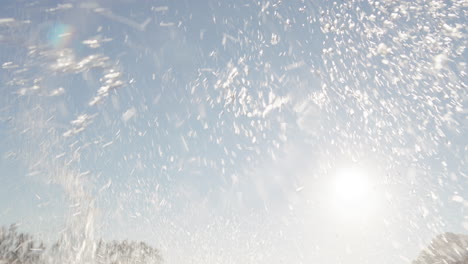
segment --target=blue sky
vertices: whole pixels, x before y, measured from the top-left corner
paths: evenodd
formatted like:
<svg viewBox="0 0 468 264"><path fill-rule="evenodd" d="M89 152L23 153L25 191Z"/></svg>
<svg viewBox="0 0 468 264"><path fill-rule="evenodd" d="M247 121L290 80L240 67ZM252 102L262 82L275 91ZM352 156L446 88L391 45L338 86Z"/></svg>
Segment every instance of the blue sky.
<svg viewBox="0 0 468 264"><path fill-rule="evenodd" d="M29 4L5 1L0 10L1 107L0 112L0 224L21 222L24 229L51 240L67 229L109 239L145 240L160 248L169 263L406 263L436 234L447 231L467 233L466 194L467 182L466 64L464 17L460 0L438 5L407 1L396 3L359 2L339 3L325 1L301 3L205 1L194 3L187 1L132 1L68 2L45 1ZM349 187L335 191L344 177Z"/></svg>

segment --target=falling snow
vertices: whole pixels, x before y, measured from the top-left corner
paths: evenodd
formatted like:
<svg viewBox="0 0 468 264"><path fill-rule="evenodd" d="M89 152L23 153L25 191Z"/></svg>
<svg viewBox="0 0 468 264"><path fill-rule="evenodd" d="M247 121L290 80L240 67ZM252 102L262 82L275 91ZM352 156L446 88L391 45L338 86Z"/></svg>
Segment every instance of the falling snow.
<svg viewBox="0 0 468 264"><path fill-rule="evenodd" d="M466 69L466 4L463 0L443 1L285 1L140 2L118 1L88 1L81 3L0 3L0 174L5 175L0 181L0 225L18 224L19 230L36 234L51 246L33 243L23 256L47 263L93 263L106 259L106 254L118 247L146 250L155 261L167 263L397 263L461 263L467 259L468 205L468 140ZM15 227L0 230L0 238L17 236ZM129 255L109 255L109 261L119 258L145 258ZM0 251L0 263L10 257Z"/></svg>

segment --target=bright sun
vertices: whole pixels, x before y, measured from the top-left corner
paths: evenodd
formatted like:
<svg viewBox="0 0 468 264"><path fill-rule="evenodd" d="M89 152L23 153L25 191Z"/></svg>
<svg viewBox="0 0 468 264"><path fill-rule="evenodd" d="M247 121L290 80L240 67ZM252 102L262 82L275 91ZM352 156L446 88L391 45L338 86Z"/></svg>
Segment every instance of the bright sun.
<svg viewBox="0 0 468 264"><path fill-rule="evenodd" d="M371 184L369 180L369 177L365 171L357 168L346 168L338 171L334 179L332 193L335 210L339 212L342 215L351 217L367 215L373 202L371 191Z"/></svg>

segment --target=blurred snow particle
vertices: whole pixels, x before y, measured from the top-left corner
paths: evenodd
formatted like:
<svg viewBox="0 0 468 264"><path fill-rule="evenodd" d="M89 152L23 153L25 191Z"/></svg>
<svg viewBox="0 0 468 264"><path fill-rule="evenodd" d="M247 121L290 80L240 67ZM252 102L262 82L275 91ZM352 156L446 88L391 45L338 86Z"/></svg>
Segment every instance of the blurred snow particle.
<svg viewBox="0 0 468 264"><path fill-rule="evenodd" d="M442 27L445 34L450 37L455 38L462 38L463 36L463 34L461 30L459 30L463 28L463 25L459 24L454 25L456 26L451 26L447 24L444 24Z"/></svg>
<svg viewBox="0 0 468 264"><path fill-rule="evenodd" d="M290 64L285 66L284 68L287 72L288 71L292 70L297 69L305 65L305 63L302 59L301 61Z"/></svg>
<svg viewBox="0 0 468 264"><path fill-rule="evenodd" d="M169 9L169 7L167 6L160 6L158 7L151 7L151 10L157 12L161 12L168 11Z"/></svg>
<svg viewBox="0 0 468 264"><path fill-rule="evenodd" d="M5 69L11 69L18 68L19 66L12 63L14 62L9 61L11 62L6 62L2 64L2 68Z"/></svg>
<svg viewBox="0 0 468 264"><path fill-rule="evenodd" d="M47 9L46 8L46 12L54 12L58 11L65 10L73 8L73 5L69 3L65 3L67 4L58 4L56 7Z"/></svg>
<svg viewBox="0 0 468 264"><path fill-rule="evenodd" d="M68 137L79 133L85 130L88 125L92 123L92 121L96 115L97 114L93 115L81 114L83 115L79 115L76 119L71 121L70 123L73 127L67 131L63 134L64 137Z"/></svg>
<svg viewBox="0 0 468 264"><path fill-rule="evenodd" d="M170 27L175 26L175 23L171 22L160 22L160 26L163 27Z"/></svg>
<svg viewBox="0 0 468 264"><path fill-rule="evenodd" d="M459 203L461 203L463 206L468 208L468 200L467 200L462 197L458 195L455 195L452 197L452 201Z"/></svg>
<svg viewBox="0 0 468 264"><path fill-rule="evenodd" d="M124 122L126 122L132 118L136 115L136 109L133 107L129 109L124 113L122 114L122 118Z"/></svg>
<svg viewBox="0 0 468 264"><path fill-rule="evenodd" d="M113 69L110 69L104 76L104 77L100 79L101 83L103 84L98 91L98 93L89 103L90 107L96 104L109 95L109 91L120 87L124 84L122 80L120 80L121 74L120 72Z"/></svg>
<svg viewBox="0 0 468 264"><path fill-rule="evenodd" d="M51 96L58 96L64 94L65 92L64 88L60 87L59 88L52 90L50 94L48 95Z"/></svg>
<svg viewBox="0 0 468 264"><path fill-rule="evenodd" d="M280 39L278 35L274 33L272 33L271 40L271 44L273 45L277 45L279 43Z"/></svg>
<svg viewBox="0 0 468 264"><path fill-rule="evenodd" d="M184 147L185 151L189 152L189 148L187 142L183 136L181 136L181 140Z"/></svg>
<svg viewBox="0 0 468 264"><path fill-rule="evenodd" d="M80 126L85 123L85 122L88 118L88 115L84 114L79 116L75 120L71 121L71 124L75 126Z"/></svg>
<svg viewBox="0 0 468 264"><path fill-rule="evenodd" d="M103 37L99 35L93 38L82 41L82 43L90 48L97 48L101 47L102 42L103 43L112 41L112 39L110 38L103 38Z"/></svg>
<svg viewBox="0 0 468 264"><path fill-rule="evenodd" d="M114 21L131 27L140 31L145 31L147 26L151 21L151 18L147 18L144 22L140 23L139 23L128 18L114 13L110 10L105 8L98 7L93 10L95 13Z"/></svg>
<svg viewBox="0 0 468 264"><path fill-rule="evenodd" d="M0 25L3 24L7 24L15 22L15 19L13 18L0 18Z"/></svg>
<svg viewBox="0 0 468 264"><path fill-rule="evenodd" d="M304 188L304 186L301 186L296 188L296 192L301 192Z"/></svg>
<svg viewBox="0 0 468 264"><path fill-rule="evenodd" d="M233 42L234 43L240 42L239 41L239 40L233 36L225 33L223 35L222 44L225 48L226 46L227 40L229 40Z"/></svg>
<svg viewBox="0 0 468 264"><path fill-rule="evenodd" d="M442 53L443 54L436 55L434 58L434 67L436 70L440 70L440 69L444 68L447 63L448 57L447 59L447 55Z"/></svg>
<svg viewBox="0 0 468 264"><path fill-rule="evenodd" d="M386 55L391 51L390 48L388 48L386 44L382 43L380 43L377 48L377 52L381 55L385 56Z"/></svg>
<svg viewBox="0 0 468 264"><path fill-rule="evenodd" d="M456 195L455 194L452 198L453 201L461 203L464 201L463 197Z"/></svg>

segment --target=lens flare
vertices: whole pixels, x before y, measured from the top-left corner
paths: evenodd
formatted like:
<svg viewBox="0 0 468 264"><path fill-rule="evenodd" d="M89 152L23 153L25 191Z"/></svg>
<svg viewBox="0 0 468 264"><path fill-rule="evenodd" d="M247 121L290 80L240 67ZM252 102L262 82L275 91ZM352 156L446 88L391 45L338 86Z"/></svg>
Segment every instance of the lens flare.
<svg viewBox="0 0 468 264"><path fill-rule="evenodd" d="M48 40L49 44L55 48L63 48L67 47L70 43L74 35L74 29L71 25L59 23L53 26L49 31L47 37L48 35Z"/></svg>

